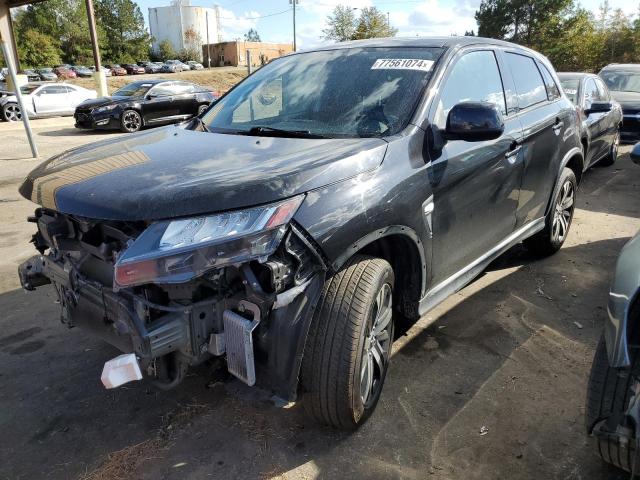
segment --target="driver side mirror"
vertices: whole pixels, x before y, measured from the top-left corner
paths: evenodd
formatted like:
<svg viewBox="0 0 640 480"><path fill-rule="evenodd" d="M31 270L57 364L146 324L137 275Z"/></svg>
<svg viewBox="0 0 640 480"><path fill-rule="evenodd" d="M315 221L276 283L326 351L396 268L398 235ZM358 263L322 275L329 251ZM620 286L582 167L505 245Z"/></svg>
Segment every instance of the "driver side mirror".
<svg viewBox="0 0 640 480"><path fill-rule="evenodd" d="M502 115L494 104L487 102L462 102L454 106L450 111L448 115L445 133L446 140L461 140L471 142L491 140L499 138L504 132L504 123Z"/></svg>
<svg viewBox="0 0 640 480"><path fill-rule="evenodd" d="M148 93L146 97L148 100L156 98L157 98L160 96L156 93Z"/></svg>
<svg viewBox="0 0 640 480"><path fill-rule="evenodd" d="M588 115L592 113L600 113L609 112L612 108L612 103L609 101L595 101L591 103L589 108L585 109L585 114Z"/></svg>
<svg viewBox="0 0 640 480"><path fill-rule="evenodd" d="M639 165L640 165L640 143L637 143L633 148L631 152L630 153L631 160L635 163Z"/></svg>

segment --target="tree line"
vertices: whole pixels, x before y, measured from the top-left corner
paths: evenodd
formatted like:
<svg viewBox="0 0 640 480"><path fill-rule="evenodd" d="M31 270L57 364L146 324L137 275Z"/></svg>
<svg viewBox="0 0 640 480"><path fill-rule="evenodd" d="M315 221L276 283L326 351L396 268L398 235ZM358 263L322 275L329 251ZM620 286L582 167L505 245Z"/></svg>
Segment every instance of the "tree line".
<svg viewBox="0 0 640 480"><path fill-rule="evenodd" d="M12 15L19 57L22 68L51 66L63 63L94 65L87 16L85 0L49 0L19 9ZM142 12L133 0L94 0L98 39L102 60L106 63L127 63L149 58L151 39L145 28Z"/></svg>
<svg viewBox="0 0 640 480"><path fill-rule="evenodd" d="M640 63L640 4L635 20L621 9L611 9L608 0L603 1L597 14L581 7L577 1L571 0L483 0L475 15L479 36L503 39L529 47L546 55L558 71L583 71L596 72L609 63Z"/></svg>
<svg viewBox="0 0 640 480"><path fill-rule="evenodd" d="M640 63L640 6L635 20L620 9L611 9L608 0L604 0L597 15L584 8L575 0L482 0L475 15L479 36L506 40L529 47L546 55L559 71L585 71L596 72L609 63ZM353 7L338 5L328 17L322 38L337 41L343 41L369 38L395 36L397 30L391 27L386 16L374 7L363 8L358 18ZM464 35L476 35L475 30L465 31Z"/></svg>

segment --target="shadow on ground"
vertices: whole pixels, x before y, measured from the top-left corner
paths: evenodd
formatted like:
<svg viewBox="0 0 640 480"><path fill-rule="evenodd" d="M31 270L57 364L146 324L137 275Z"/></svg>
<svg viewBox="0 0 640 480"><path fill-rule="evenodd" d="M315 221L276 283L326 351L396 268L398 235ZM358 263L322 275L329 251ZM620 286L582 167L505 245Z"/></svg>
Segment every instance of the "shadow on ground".
<svg viewBox="0 0 640 480"><path fill-rule="evenodd" d="M203 368L173 392L159 392L143 382L106 392L98 380L103 362L118 353L76 329L69 331L56 321L53 290L48 289L46 295L11 291L0 296L0 304L5 312L4 333L0 340L0 361L2 365L0 400L0 466L8 478L70 478L100 465L109 453L133 446L137 459L125 454L115 457L128 465L101 464L95 475L125 469L129 478L205 478L205 474L220 478L264 478L288 473L293 479L305 475L336 478L423 478L427 473L444 478L494 478L496 466L513 468L511 478L611 478L587 444L582 423L584 388L592 350L602 325L609 273L625 239L614 239L566 248L552 258L537 261L517 246L491 267L496 271L521 263L525 266L493 282L486 275L473 285L481 290L459 297L457 305L435 309L438 322L425 329L416 324L396 345L390 377L377 412L360 431L347 435L318 427L306 419L298 405L291 409L274 408L267 394L230 379L207 386L210 378ZM479 435L482 425L489 428L488 435Z"/></svg>

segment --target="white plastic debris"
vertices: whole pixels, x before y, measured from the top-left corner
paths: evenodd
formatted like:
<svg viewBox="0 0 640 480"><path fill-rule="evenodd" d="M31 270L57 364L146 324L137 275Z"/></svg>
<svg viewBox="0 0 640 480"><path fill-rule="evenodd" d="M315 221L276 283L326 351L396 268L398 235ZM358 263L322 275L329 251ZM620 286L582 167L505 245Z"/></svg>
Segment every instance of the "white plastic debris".
<svg viewBox="0 0 640 480"><path fill-rule="evenodd" d="M142 374L135 354L131 353L118 356L106 362L101 376L101 380L104 386L108 389L116 388L128 382L142 379Z"/></svg>
<svg viewBox="0 0 640 480"><path fill-rule="evenodd" d="M483 425L480 429L480 435L483 436L489 433L489 429L488 427Z"/></svg>

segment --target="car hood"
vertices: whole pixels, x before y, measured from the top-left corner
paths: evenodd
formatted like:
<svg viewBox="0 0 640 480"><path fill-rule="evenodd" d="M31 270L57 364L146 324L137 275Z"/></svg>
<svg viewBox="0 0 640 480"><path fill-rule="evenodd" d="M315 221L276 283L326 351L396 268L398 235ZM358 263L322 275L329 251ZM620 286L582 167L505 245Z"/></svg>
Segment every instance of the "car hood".
<svg viewBox="0 0 640 480"><path fill-rule="evenodd" d="M322 187L376 168L383 160L387 143L380 139L307 139L247 136L201 132L170 126L136 134L123 139L112 139L70 150L43 163L31 172L20 187L20 194L38 204L64 213L91 218L129 221L150 220L217 212L271 202Z"/></svg>
<svg viewBox="0 0 640 480"><path fill-rule="evenodd" d="M621 105L623 109L627 109L640 110L640 93L631 92L611 91L612 97Z"/></svg>
<svg viewBox="0 0 640 480"><path fill-rule="evenodd" d="M91 109L115 103L126 103L130 101L140 99L136 97L122 96L108 96L106 97L98 97L100 98L86 100L79 105L79 108L91 108Z"/></svg>

